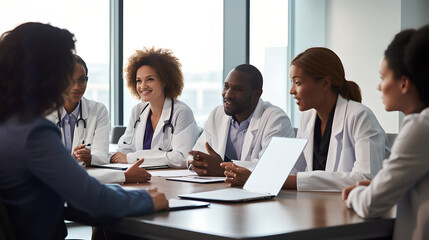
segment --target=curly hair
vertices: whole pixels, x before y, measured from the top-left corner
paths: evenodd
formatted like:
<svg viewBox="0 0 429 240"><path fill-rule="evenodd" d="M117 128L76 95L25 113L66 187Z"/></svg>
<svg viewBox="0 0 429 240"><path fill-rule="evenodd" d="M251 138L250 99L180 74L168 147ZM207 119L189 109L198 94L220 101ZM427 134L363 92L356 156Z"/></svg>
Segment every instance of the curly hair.
<svg viewBox="0 0 429 240"><path fill-rule="evenodd" d="M180 63L177 57L174 56L172 51L168 49L157 49L153 48L145 48L142 50L137 50L134 54L129 57L127 65L125 69L126 75L127 86L134 97L141 99L136 88L136 74L138 69L142 66L149 66L153 68L165 86L164 91L165 96L174 99L181 95L184 85L184 81Z"/></svg>
<svg viewBox="0 0 429 240"><path fill-rule="evenodd" d="M75 46L74 36L69 31L52 26L48 24L29 22L21 25L10 31L4 33L0 38L0 100L2 104L0 106L0 123L15 115L19 115L20 119L24 119L36 116L42 116L48 114L62 105L63 105L63 94L69 86L74 67L73 53Z"/></svg>

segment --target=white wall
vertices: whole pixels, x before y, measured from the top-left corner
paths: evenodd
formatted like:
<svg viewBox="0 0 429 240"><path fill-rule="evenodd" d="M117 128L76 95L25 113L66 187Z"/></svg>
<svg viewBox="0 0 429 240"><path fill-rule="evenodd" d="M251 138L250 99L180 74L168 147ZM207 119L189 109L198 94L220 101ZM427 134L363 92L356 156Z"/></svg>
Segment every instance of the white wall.
<svg viewBox="0 0 429 240"><path fill-rule="evenodd" d="M401 0L326 0L326 46L336 52L343 62L346 74L346 79L356 81L361 88L362 92L362 103L370 108L375 114L378 120L386 132L398 132L399 126L399 112L386 112L381 99L381 93L376 90L378 84L380 80L379 75L379 62L383 55L384 51L393 38L395 34L401 30Z"/></svg>
<svg viewBox="0 0 429 240"><path fill-rule="evenodd" d="M288 48L288 63L290 63L293 58L300 53L311 47L322 46L326 46L326 0L289 0L289 25L288 29L289 33ZM301 114L292 96L290 94L287 109L287 113L291 118L292 123L294 127L299 127L300 116ZM290 79L288 78L287 84L288 93L290 89ZM289 69L289 64L286 65Z"/></svg>

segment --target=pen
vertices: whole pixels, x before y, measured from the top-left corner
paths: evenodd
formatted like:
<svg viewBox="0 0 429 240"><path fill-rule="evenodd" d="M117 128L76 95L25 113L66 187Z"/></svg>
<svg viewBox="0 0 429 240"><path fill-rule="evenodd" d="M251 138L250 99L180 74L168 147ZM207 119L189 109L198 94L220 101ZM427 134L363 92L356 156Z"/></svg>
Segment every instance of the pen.
<svg viewBox="0 0 429 240"><path fill-rule="evenodd" d="M188 169L190 172L195 172L192 168L192 164L193 163L189 164Z"/></svg>

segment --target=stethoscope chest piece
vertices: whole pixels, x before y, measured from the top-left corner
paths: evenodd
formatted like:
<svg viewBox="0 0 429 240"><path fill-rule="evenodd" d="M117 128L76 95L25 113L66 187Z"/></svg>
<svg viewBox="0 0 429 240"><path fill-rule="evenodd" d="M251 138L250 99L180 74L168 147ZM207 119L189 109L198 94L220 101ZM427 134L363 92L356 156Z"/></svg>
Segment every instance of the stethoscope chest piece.
<svg viewBox="0 0 429 240"><path fill-rule="evenodd" d="M172 120L174 108L174 99L171 99L171 108L170 115L169 119L165 122L163 127L162 130L163 135L161 141L161 148L158 149L165 152L167 152L172 151L171 146L172 148L171 143L174 131L174 127L172 123ZM129 145L133 142L137 126L138 126L141 121L140 117L149 105L150 104L146 104L142 111L140 112L139 116L136 120L133 127L133 132L129 141L123 141L123 144Z"/></svg>

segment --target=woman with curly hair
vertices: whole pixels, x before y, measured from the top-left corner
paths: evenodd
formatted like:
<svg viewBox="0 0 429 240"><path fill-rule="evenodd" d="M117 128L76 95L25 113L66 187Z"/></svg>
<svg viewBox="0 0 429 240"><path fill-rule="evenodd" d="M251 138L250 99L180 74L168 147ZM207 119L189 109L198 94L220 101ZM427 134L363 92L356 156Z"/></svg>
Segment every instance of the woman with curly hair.
<svg viewBox="0 0 429 240"><path fill-rule="evenodd" d="M127 85L132 95L141 100L132 110L130 120L127 128L123 136L119 139L118 146L118 152L112 155L110 161L114 163L134 163L140 159L144 159L145 163L166 163L169 167L180 168L186 168L186 163L187 155L195 143L200 133L200 131L195 121L192 110L184 103L176 99L181 94L184 84L180 63L170 50L165 49L145 48L146 49L136 51L129 59L128 64L125 70Z"/></svg>

